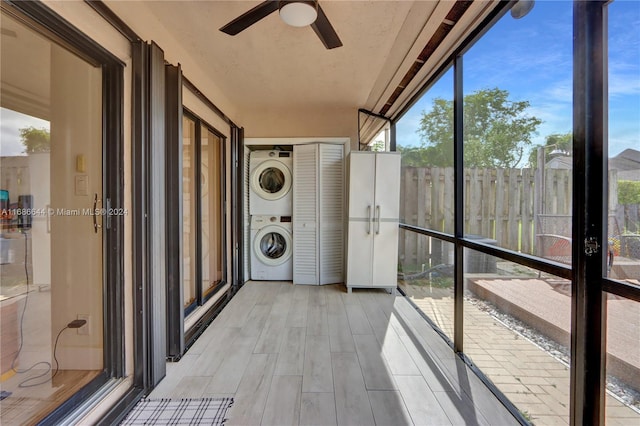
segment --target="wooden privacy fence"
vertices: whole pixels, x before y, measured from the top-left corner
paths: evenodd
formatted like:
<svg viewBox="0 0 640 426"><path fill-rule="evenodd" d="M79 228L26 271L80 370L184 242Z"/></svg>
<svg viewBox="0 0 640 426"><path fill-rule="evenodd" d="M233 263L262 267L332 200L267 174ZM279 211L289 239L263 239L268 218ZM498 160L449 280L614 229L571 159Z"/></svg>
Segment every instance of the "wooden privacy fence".
<svg viewBox="0 0 640 426"><path fill-rule="evenodd" d="M557 169L548 169L543 172L535 169L464 169L464 234L478 235L493 240L501 247L530 254L535 254L536 219L541 215L571 215L572 193L572 179L571 170ZM400 218L403 223L454 234L454 168L431 168L403 167L402 172ZM400 254L405 263L421 263L428 259L430 252L425 237L404 232L405 241L400 242ZM564 235L571 230L559 224L564 229L554 229L552 224L543 232Z"/></svg>

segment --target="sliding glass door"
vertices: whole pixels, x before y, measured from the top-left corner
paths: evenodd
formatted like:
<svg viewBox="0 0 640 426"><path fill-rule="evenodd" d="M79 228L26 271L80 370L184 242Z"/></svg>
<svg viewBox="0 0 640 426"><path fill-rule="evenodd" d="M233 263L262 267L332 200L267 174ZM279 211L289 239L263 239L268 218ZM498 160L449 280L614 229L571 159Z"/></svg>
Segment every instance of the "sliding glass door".
<svg viewBox="0 0 640 426"><path fill-rule="evenodd" d="M106 382L108 376L119 377L121 371L113 353L122 353L122 347L112 348L110 336L120 327L122 319L111 308L119 298L121 274L111 273L120 263L105 256L116 243L113 238L119 231L122 218L126 213L109 194L118 184L118 178L112 181L110 171L119 160L113 160L113 150L121 148L118 127L120 91L106 91L121 82L121 69L108 54L93 49L90 41L61 22L59 18L39 4L27 3L12 6L3 3L1 7L0 156L0 424L18 424L53 423L80 403L77 394L82 390L85 396ZM54 42L49 36L57 30L68 31ZM103 144L103 138L109 138L110 148ZM40 29L45 24L56 28Z"/></svg>
<svg viewBox="0 0 640 426"><path fill-rule="evenodd" d="M224 137L191 113L185 112L183 120L183 262L184 274L183 282L185 317L212 297L225 281L224 254L225 239L224 226Z"/></svg>
<svg viewBox="0 0 640 426"><path fill-rule="evenodd" d="M222 237L223 233L222 186L222 154L223 140L208 128L204 130L201 140L201 153L200 157L201 171L200 189L201 195L201 227L202 231L201 250L201 267L202 296L206 298L223 279L223 254Z"/></svg>

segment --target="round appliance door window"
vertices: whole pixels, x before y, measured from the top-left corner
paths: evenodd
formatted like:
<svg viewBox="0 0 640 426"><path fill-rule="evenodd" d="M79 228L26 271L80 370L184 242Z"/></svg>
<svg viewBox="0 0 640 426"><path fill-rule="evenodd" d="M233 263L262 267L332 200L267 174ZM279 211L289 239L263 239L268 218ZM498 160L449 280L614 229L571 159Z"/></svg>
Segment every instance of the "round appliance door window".
<svg viewBox="0 0 640 426"><path fill-rule="evenodd" d="M266 192L272 194L280 192L283 188L285 184L285 175L280 169L271 167L262 171L259 177L259 184L261 189Z"/></svg>
<svg viewBox="0 0 640 426"><path fill-rule="evenodd" d="M289 260L292 254L292 246L291 234L286 230L278 226L270 226L260 230L256 236L254 242L254 250L260 261L265 264L272 266L280 265Z"/></svg>
<svg viewBox="0 0 640 426"><path fill-rule="evenodd" d="M262 254L266 257L270 259L280 259L284 255L286 251L287 245L285 238L280 234L275 232L269 232L261 238L260 243L260 250Z"/></svg>
<svg viewBox="0 0 640 426"><path fill-rule="evenodd" d="M275 160L268 160L261 163L252 171L251 180L251 184L253 191L263 199L271 201L279 199L286 195L290 191L292 183L292 175L290 170L286 165L279 161Z"/></svg>

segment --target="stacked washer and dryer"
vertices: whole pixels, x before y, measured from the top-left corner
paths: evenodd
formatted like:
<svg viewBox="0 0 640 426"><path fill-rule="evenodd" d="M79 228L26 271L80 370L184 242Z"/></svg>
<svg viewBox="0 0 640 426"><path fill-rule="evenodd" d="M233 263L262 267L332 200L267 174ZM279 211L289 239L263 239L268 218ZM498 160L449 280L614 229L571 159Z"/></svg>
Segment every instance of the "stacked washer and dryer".
<svg viewBox="0 0 640 426"><path fill-rule="evenodd" d="M250 268L252 280L264 280L289 281L293 280L292 231L292 176L293 159L291 151L265 150L258 150L250 152L249 163L249 212L251 217L250 226Z"/></svg>

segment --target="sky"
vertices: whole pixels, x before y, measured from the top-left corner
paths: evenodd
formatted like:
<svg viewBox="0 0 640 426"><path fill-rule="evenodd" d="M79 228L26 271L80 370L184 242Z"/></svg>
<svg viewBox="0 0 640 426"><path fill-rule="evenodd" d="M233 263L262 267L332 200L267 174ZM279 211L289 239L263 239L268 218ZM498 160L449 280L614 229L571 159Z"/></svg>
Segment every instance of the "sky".
<svg viewBox="0 0 640 426"><path fill-rule="evenodd" d="M23 155L24 147L20 139L19 129L26 128L32 126L39 129L49 129L49 122L44 120L4 108L0 108L0 134L1 138L0 145L0 156L12 156Z"/></svg>
<svg viewBox="0 0 640 426"><path fill-rule="evenodd" d="M529 115L537 117L543 121L533 139L533 144L544 144L545 136L556 133L567 133L572 131L572 86L573 2L564 0L556 1L537 0L531 12L521 19L514 19L508 12L463 55L463 89L465 94L497 87L510 92L510 101L530 101ZM640 149L640 0L617 0L609 5L609 155L614 156L627 148ZM420 138L416 132L422 113L431 109L433 99L437 96L451 101L453 94L453 76L451 68L405 115L396 125L397 145L420 145Z"/></svg>

